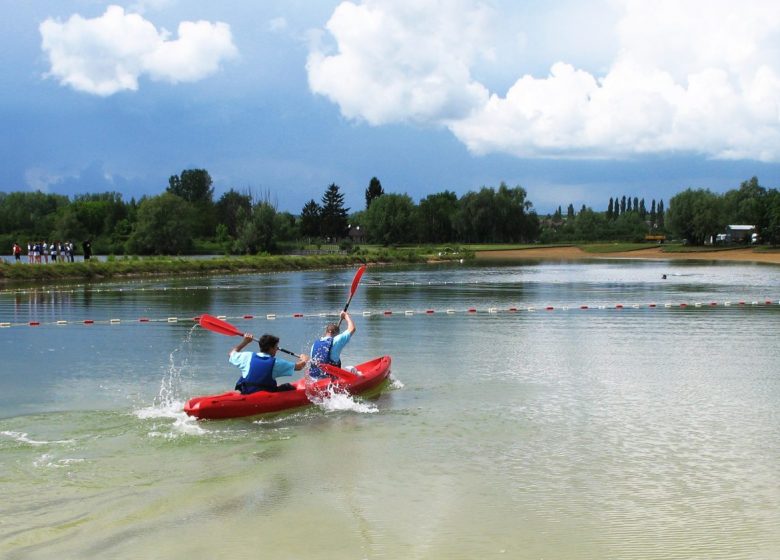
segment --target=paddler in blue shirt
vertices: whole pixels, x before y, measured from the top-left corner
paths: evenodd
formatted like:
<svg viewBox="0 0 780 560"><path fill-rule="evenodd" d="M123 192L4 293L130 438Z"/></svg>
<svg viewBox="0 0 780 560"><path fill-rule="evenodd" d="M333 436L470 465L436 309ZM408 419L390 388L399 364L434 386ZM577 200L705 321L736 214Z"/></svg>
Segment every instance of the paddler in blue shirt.
<svg viewBox="0 0 780 560"><path fill-rule="evenodd" d="M278 385L276 379L280 377L289 376L305 367L309 358L304 354L299 355L299 360L295 363L276 357L279 347L279 338L273 335L267 334L262 335L258 341L260 352L242 351L254 338L251 333L245 333L241 342L229 351L229 362L241 369L242 374L234 388L243 394L248 394L260 391L276 392L294 390L294 386L289 383Z"/></svg>
<svg viewBox="0 0 780 560"><path fill-rule="evenodd" d="M343 349L350 340L356 329L356 328L350 316L346 311L342 311L340 315L341 319L346 321L347 325L347 330L340 334L340 326L336 323L329 323L325 329L324 335L312 344L311 352L312 360L309 371L309 375L314 378L323 378L328 376L324 371L317 367L317 364L330 364L338 367L342 367L340 354Z"/></svg>

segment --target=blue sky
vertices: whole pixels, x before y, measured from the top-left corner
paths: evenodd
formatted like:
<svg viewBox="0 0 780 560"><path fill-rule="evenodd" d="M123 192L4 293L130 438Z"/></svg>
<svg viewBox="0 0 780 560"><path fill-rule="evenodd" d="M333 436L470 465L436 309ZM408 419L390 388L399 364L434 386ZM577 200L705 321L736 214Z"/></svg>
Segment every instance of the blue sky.
<svg viewBox="0 0 780 560"><path fill-rule="evenodd" d="M339 184L351 210L364 209L364 191L373 175L379 178L386 192L408 193L415 201L448 188L460 195L483 186L523 185L536 209L544 214L569 203L605 210L610 195L665 199L688 187L725 191L756 174L763 186L780 188L780 6L776 1L622 0L569 1L449 0L262 1L140 0L113 3L93 0L0 0L1 192L36 190L62 194L120 191L128 198L162 193L169 176L190 168L206 168L213 177L217 197L230 188L249 190L296 214L309 199L319 200L329 183Z"/></svg>

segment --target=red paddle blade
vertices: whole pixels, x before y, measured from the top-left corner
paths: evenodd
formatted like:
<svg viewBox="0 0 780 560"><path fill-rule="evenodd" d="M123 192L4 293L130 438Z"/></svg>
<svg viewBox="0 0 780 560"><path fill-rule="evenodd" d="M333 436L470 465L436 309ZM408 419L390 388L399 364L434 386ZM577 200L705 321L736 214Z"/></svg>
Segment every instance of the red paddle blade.
<svg viewBox="0 0 780 560"><path fill-rule="evenodd" d="M210 315L205 314L200 316L199 321L200 326L214 332L230 336L242 336L243 334L231 324Z"/></svg>
<svg viewBox="0 0 780 560"><path fill-rule="evenodd" d="M350 297L352 297L356 291L359 284L360 280L366 269L366 265L362 265L357 271L353 279L350 293Z"/></svg>

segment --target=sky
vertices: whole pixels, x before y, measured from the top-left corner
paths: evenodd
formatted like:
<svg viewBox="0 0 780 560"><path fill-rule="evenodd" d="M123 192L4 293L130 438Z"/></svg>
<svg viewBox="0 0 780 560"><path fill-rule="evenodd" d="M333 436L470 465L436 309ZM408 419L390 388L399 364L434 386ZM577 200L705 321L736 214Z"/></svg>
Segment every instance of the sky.
<svg viewBox="0 0 780 560"><path fill-rule="evenodd" d="M780 4L775 0L359 0L325 0L139 0L107 2L95 0L0 0L0 192L37 191L67 195L116 191L128 199L163 193L170 177L186 169L207 169L214 181L215 199L231 188L273 202L279 210L297 214L309 199L319 201L330 183L338 184L351 211L365 209L365 191L372 177L378 177L386 193L408 194L415 202L446 189L461 195L484 187L523 186L538 213L547 213L570 204L605 210L611 196L665 200L687 188L706 188L722 194L755 175L764 187L780 188Z"/></svg>

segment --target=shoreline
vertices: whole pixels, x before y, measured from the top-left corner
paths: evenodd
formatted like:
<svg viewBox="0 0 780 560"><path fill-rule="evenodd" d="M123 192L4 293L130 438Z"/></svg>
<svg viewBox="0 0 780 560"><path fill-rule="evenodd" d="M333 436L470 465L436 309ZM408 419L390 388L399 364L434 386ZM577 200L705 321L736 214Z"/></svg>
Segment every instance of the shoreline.
<svg viewBox="0 0 780 560"><path fill-rule="evenodd" d="M685 260L731 262L750 262L780 265L780 252L757 252L750 248L744 248L710 251L674 252L665 252L657 246L629 251L624 251L600 253L589 253L575 246L553 247L487 251L476 251L475 260L531 260L554 261L620 259L665 260Z"/></svg>

